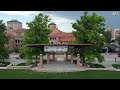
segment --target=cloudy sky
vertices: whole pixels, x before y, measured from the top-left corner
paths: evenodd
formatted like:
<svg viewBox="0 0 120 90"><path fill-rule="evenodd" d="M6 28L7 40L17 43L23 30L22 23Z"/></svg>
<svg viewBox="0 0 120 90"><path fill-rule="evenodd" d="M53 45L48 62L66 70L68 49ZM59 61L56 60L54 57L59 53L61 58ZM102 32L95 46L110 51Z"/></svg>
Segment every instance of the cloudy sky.
<svg viewBox="0 0 120 90"><path fill-rule="evenodd" d="M26 23L27 22L29 22L33 20L34 16L41 12L42 13L49 15L51 19L51 23L52 22L56 23L59 30L66 32L70 32L75 29L72 28L72 27L71 23L75 21L75 20L80 18L81 15L83 15L83 11L0 11L0 19L4 20L5 24L7 20L8 21L12 19L16 19L23 23L23 28L27 28ZM120 13L118 10L117 15L112 15L114 14L112 13L116 11L96 11L97 14L100 15L104 16L106 19L106 26L112 26L114 28L120 28ZM93 11L89 11L90 15Z"/></svg>

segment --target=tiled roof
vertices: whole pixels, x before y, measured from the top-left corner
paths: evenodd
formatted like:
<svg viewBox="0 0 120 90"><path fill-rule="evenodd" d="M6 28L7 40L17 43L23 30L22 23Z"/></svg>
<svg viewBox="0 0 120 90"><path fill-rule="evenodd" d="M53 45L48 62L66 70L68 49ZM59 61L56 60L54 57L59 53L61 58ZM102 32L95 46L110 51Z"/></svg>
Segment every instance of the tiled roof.
<svg viewBox="0 0 120 90"><path fill-rule="evenodd" d="M24 31L24 29L19 29L17 30L8 30L5 32L6 36L14 36L14 33L23 33Z"/></svg>
<svg viewBox="0 0 120 90"><path fill-rule="evenodd" d="M73 37L70 37L66 38L60 38L59 41L62 42L66 42L74 40L74 38Z"/></svg>
<svg viewBox="0 0 120 90"><path fill-rule="evenodd" d="M17 29L19 30L15 30L13 31L23 33L24 31L24 29Z"/></svg>
<svg viewBox="0 0 120 90"><path fill-rule="evenodd" d="M73 34L71 33L59 33L55 34L49 35L51 37L55 37L68 36L73 36Z"/></svg>

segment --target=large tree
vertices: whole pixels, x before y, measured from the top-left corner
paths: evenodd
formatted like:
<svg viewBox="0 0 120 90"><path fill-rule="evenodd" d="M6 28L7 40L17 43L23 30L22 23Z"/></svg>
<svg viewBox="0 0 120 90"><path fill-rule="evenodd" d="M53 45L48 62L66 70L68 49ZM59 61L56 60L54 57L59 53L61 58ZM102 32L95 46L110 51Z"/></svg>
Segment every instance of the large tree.
<svg viewBox="0 0 120 90"><path fill-rule="evenodd" d="M118 42L119 48L120 46L120 37L119 35L116 39L116 41ZM120 57L120 48L118 52L118 57Z"/></svg>
<svg viewBox="0 0 120 90"><path fill-rule="evenodd" d="M118 43L119 46L120 44L120 37L119 35L116 39L116 40Z"/></svg>
<svg viewBox="0 0 120 90"><path fill-rule="evenodd" d="M72 43L83 44L92 44L95 46L87 48L85 49L86 48L81 48L79 54L80 52L80 57L82 61L83 65L86 61L91 61L95 60L96 57L100 63L101 62L105 59L104 58L100 53L102 49L102 47L106 41L105 34L105 27L104 29L105 23L105 18L101 16L98 16L94 11L91 16L87 11L85 11L83 16L81 16L79 20L78 18L75 23L72 23L72 27L76 30L72 32L74 36L77 39ZM78 51L75 51L74 55L76 55L75 53Z"/></svg>
<svg viewBox="0 0 120 90"><path fill-rule="evenodd" d="M4 58L8 58L9 56L8 50L4 47L4 44L8 42L8 38L6 37L5 32L7 30L5 24L4 22L3 24L3 20L0 20L0 59L3 59L4 61Z"/></svg>
<svg viewBox="0 0 120 90"><path fill-rule="evenodd" d="M112 35L111 32L107 30L105 33L106 42L108 43L112 43L111 42Z"/></svg>
<svg viewBox="0 0 120 90"><path fill-rule="evenodd" d="M41 13L40 13L36 16L35 16L34 20L30 22L25 23L28 25L29 29L25 30L22 40L23 42L23 44L45 44L49 43L48 35L49 35L51 31L50 30L48 27L48 22L49 24L50 20L49 16L45 15ZM37 57L40 53L40 49L38 48L30 48L25 45L24 45L20 51L22 57L26 57L25 58L29 60L27 61L32 61L32 60L34 57L35 55L37 61Z"/></svg>

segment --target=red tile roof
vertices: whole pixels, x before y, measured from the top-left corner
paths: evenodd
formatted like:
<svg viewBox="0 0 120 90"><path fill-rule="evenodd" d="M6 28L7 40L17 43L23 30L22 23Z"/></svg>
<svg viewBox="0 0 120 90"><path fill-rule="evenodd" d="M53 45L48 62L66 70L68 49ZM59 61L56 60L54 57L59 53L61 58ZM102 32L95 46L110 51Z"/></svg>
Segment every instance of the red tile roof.
<svg viewBox="0 0 120 90"><path fill-rule="evenodd" d="M57 37L66 36L70 37L68 36L73 36L73 34L71 33L59 33L50 35L48 36L52 37Z"/></svg>
<svg viewBox="0 0 120 90"><path fill-rule="evenodd" d="M23 33L24 31L24 29L20 29L16 30L9 30L5 31L6 36L14 36L13 32L14 33Z"/></svg>
<svg viewBox="0 0 120 90"><path fill-rule="evenodd" d="M62 42L66 42L74 40L74 38L73 37L70 37L66 38L60 38L59 41Z"/></svg>
<svg viewBox="0 0 120 90"><path fill-rule="evenodd" d="M17 29L19 30L14 30L15 32L22 33L24 32L24 29Z"/></svg>

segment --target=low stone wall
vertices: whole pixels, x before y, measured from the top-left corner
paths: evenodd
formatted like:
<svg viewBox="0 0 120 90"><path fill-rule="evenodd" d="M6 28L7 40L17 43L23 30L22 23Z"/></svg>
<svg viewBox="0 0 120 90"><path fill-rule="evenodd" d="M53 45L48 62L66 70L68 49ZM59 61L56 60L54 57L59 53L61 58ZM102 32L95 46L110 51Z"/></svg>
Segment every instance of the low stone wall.
<svg viewBox="0 0 120 90"><path fill-rule="evenodd" d="M7 65L7 69L30 69L31 68L31 64L30 66L13 66L9 65L8 67Z"/></svg>
<svg viewBox="0 0 120 90"><path fill-rule="evenodd" d="M8 67L6 68L8 69L30 69L30 66L10 66Z"/></svg>

